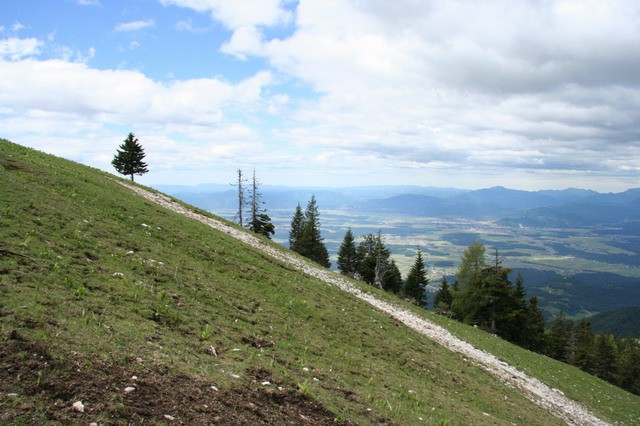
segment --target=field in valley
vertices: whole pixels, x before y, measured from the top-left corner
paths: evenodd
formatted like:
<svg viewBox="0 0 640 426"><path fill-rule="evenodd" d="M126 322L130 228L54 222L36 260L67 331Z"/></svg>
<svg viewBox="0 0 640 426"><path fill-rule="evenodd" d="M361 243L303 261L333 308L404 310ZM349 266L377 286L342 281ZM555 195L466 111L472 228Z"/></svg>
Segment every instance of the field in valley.
<svg viewBox="0 0 640 426"><path fill-rule="evenodd" d="M336 264L338 250L346 231L350 227L357 239L364 234L381 232L403 274L407 273L413 262L417 247L422 250L426 260L431 282L430 290L434 292L443 276L454 276L462 252L477 239L486 246L488 260L492 259L496 247L503 265L522 273L530 295L538 296L548 318L562 310L575 319L615 308L640 304L640 236L615 229L570 229L510 227L498 225L490 221L460 220L377 214L366 215L334 210L321 211L322 232L331 255L332 267ZM289 226L293 210L269 210L276 227L275 241L287 246ZM233 218L233 211L214 211L224 217Z"/></svg>

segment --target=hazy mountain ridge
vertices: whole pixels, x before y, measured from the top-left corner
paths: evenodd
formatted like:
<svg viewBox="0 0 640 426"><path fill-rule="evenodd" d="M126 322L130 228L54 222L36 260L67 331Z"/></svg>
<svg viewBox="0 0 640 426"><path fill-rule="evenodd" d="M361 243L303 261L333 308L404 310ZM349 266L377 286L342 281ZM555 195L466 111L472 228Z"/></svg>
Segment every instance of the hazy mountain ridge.
<svg viewBox="0 0 640 426"><path fill-rule="evenodd" d="M640 221L640 189L632 189L619 193L600 193L590 190L570 188L563 190L526 191L509 189L501 186L476 190L412 186L385 186L330 188L267 186L260 187L267 209L294 209L297 203L304 204L314 193L322 209L341 210L357 213L388 213L440 218L465 218L477 220L492 220L504 226L590 226L604 224L619 224ZM204 184L192 187L182 186L158 186L157 188L179 198L209 210L237 209L237 191L234 187L212 184Z"/></svg>

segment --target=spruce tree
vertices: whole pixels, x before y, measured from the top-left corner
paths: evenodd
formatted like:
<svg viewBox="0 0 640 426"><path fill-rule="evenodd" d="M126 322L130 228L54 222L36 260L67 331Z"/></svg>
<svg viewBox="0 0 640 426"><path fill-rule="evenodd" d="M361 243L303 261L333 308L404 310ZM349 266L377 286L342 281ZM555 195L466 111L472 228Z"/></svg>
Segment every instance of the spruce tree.
<svg viewBox="0 0 640 426"><path fill-rule="evenodd" d="M455 293L452 309L464 322L478 326L500 336L505 339L513 341L519 330L517 331L515 310L518 305L515 301L515 291L508 277L510 270L502 267L499 256L496 249L495 261L493 265L483 267L476 273L471 274L471 279L461 291Z"/></svg>
<svg viewBox="0 0 640 426"><path fill-rule="evenodd" d="M413 301L417 306L425 307L427 300L425 293L425 289L429 282L428 278L426 276L426 271L421 250L418 248L416 259L405 281L404 288L404 295Z"/></svg>
<svg viewBox="0 0 640 426"><path fill-rule="evenodd" d="M383 288L387 287L391 288L397 286L397 276L394 275L395 271L390 275L388 275L390 266L390 257L391 253L384 243L380 230L377 235L369 234L363 236L363 239L358 247L359 265L358 273L363 281L379 288Z"/></svg>
<svg viewBox="0 0 640 426"><path fill-rule="evenodd" d="M362 237L362 240L358 246L358 256L360 260L359 264L358 273L361 279L368 284L373 285L375 280L376 258L377 249L379 242L373 234L367 234Z"/></svg>
<svg viewBox="0 0 640 426"><path fill-rule="evenodd" d="M296 243L296 251L306 257L325 267L330 267L329 254L321 236L319 215L320 215L314 195L308 203L304 215L303 225L300 236Z"/></svg>
<svg viewBox="0 0 640 426"><path fill-rule="evenodd" d="M598 334L595 339L594 346L594 350L592 374L606 381L613 383L617 379L616 374L615 364L618 358L617 347L614 342L613 336L606 334Z"/></svg>
<svg viewBox="0 0 640 426"><path fill-rule="evenodd" d="M535 352L542 353L545 348L545 327L546 323L543 312L541 310L538 306L538 299L536 296L532 296L528 301L526 310L527 314L526 330L525 335L526 336L523 340L523 347Z"/></svg>
<svg viewBox="0 0 640 426"><path fill-rule="evenodd" d="M526 292L524 284L524 280L520 272L518 272L515 283L514 294L514 299L512 308L513 312L512 323L512 328L511 332L512 336L512 341L522 347L526 343L528 331L527 329L529 313L527 309Z"/></svg>
<svg viewBox="0 0 640 426"><path fill-rule="evenodd" d="M569 339L572 326L571 322L566 317L564 312L560 311L557 315L552 324L550 329L546 332L546 345L545 354L550 357L561 361L565 360L566 349Z"/></svg>
<svg viewBox="0 0 640 426"><path fill-rule="evenodd" d="M446 277L442 277L441 286L437 292L434 298L433 304L436 311L449 311L453 298L453 296L449 288L448 282Z"/></svg>
<svg viewBox="0 0 640 426"><path fill-rule="evenodd" d="M359 257L353 234L350 227L346 232L342 243L338 251L337 264L338 269L342 274L353 278L359 267Z"/></svg>
<svg viewBox="0 0 640 426"><path fill-rule="evenodd" d="M117 172L126 176L130 176L131 180L134 181L134 175L141 175L148 172L147 165L143 160L146 155L138 140L133 133L129 133L127 137L120 146L113 158L112 163Z"/></svg>
<svg viewBox="0 0 640 426"><path fill-rule="evenodd" d="M401 273L394 259L390 259L389 263L382 281L382 287L385 291L397 294L401 291L404 283L402 277Z"/></svg>
<svg viewBox="0 0 640 426"><path fill-rule="evenodd" d="M295 212L292 218L289 235L289 248L295 252L299 252L299 244L305 224L304 223L304 216L299 202L296 207Z"/></svg>
<svg viewBox="0 0 640 426"><path fill-rule="evenodd" d="M575 351L573 355L572 364L585 371L591 371L593 364L593 346L595 338L595 335L592 329L590 321L587 319L583 319L578 322L574 328L575 338Z"/></svg>

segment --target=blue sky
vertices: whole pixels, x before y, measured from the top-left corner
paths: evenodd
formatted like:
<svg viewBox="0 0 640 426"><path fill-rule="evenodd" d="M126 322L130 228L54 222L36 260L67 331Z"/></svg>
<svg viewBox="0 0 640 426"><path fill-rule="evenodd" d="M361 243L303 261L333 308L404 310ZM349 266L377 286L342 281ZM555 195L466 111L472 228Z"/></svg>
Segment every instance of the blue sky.
<svg viewBox="0 0 640 426"><path fill-rule="evenodd" d="M529 190L577 187L616 192L640 185L640 3L634 0L391 1L320 0L3 0L0 12L0 137L112 172L110 162L116 149L130 131L135 133L146 150L150 172L138 180L146 184L232 183L236 169L254 169L263 184L329 186L396 184L480 188L498 185Z"/></svg>

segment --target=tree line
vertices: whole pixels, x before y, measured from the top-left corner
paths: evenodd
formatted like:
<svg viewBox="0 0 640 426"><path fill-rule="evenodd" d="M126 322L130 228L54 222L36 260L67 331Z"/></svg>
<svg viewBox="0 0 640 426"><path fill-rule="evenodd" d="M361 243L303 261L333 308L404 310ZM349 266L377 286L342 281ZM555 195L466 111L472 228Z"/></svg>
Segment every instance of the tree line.
<svg viewBox="0 0 640 426"><path fill-rule="evenodd" d="M545 355L572 365L635 394L640 395L640 344L637 338L620 338L607 333L597 334L593 332L590 321L586 318L576 322L568 320L564 312L560 311L545 334L546 342Z"/></svg>
<svg viewBox="0 0 640 426"><path fill-rule="evenodd" d="M640 340L631 338L621 339L609 334L595 334L588 319L584 319L576 323L568 320L562 311L547 329L546 321L536 296L527 297L524 281L521 273L517 275L514 283L509 278L512 271L504 266L496 249L490 263L486 257L486 248L479 242L475 242L468 247L463 254L452 286L444 276L433 300L434 312L477 327L527 349L570 364L635 394L640 394ZM348 229L338 253L338 270L344 275L364 281L374 286L396 294L426 308L427 300L425 289L429 281L426 275L422 251L418 249L414 263L406 279L402 280L401 275L380 233L364 235L357 246L352 231Z"/></svg>
<svg viewBox="0 0 640 426"><path fill-rule="evenodd" d="M361 240L357 245L351 229L348 229L338 252L337 261L337 268L343 274L352 278L360 280L383 290L397 294L401 297L410 300L417 305L425 307L427 303L425 289L429 282L427 276L426 269L420 248L416 249L417 254L414 264L404 280L395 260L391 258L391 252L386 246L381 233L363 235Z"/></svg>
<svg viewBox="0 0 640 426"><path fill-rule="evenodd" d="M496 249L493 261L488 265L485 258L485 247L477 241L467 249L462 256L454 285L450 288L445 277L434 299L435 311L469 324L474 325L522 347L570 364L611 383L636 394L640 394L640 341L631 338L623 339L607 334L595 334L588 319L584 319L576 323L568 320L561 310L548 329L536 296L526 299L526 291L522 277L519 273L514 284L509 279L510 269L503 267Z"/></svg>

